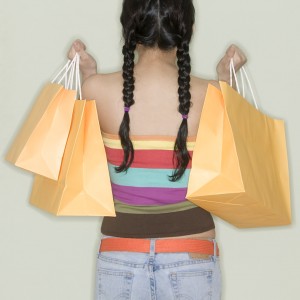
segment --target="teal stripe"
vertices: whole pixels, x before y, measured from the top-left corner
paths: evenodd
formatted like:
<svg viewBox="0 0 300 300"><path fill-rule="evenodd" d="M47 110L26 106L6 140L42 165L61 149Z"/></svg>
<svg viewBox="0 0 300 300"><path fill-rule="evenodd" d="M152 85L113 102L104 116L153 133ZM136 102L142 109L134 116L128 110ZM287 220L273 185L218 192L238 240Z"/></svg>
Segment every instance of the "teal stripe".
<svg viewBox="0 0 300 300"><path fill-rule="evenodd" d="M175 188L186 188L188 184L190 169L186 169L186 170L182 177L178 181L174 182L169 181L168 175L172 175L173 169L157 169L135 168L129 168L126 175L126 172L117 173L114 169L115 165L108 163L109 170L111 182L115 184L126 186L142 187Z"/></svg>

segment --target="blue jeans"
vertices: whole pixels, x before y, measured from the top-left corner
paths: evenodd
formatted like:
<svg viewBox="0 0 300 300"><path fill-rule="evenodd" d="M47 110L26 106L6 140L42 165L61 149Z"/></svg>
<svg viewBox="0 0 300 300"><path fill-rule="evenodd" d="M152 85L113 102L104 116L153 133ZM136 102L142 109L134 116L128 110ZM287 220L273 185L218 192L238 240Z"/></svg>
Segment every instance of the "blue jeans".
<svg viewBox="0 0 300 300"><path fill-rule="evenodd" d="M119 252L115 251L98 253L96 280L96 300L174 300L221 300L221 275L218 256L214 255L206 259L193 258L189 253L155 253L155 243L156 239L151 239L151 244L149 253L128 252Z"/></svg>

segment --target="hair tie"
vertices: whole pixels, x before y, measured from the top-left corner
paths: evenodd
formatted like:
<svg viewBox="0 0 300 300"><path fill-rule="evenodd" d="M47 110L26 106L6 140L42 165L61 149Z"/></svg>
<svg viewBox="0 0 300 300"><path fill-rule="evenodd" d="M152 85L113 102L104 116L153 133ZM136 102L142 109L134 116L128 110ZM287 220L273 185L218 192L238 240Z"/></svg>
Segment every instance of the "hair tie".
<svg viewBox="0 0 300 300"><path fill-rule="evenodd" d="M130 107L128 107L124 106L124 110L125 112L129 112L130 111Z"/></svg>
<svg viewBox="0 0 300 300"><path fill-rule="evenodd" d="M184 119L188 119L188 114L182 114L182 118Z"/></svg>

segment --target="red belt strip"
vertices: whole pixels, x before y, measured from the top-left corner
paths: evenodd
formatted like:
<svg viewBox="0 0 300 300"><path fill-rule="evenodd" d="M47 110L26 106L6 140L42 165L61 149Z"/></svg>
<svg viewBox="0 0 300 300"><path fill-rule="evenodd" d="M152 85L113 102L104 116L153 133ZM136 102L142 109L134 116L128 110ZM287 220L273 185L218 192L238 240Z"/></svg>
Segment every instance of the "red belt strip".
<svg viewBox="0 0 300 300"><path fill-rule="evenodd" d="M180 239L157 239L155 243L155 253L168 253L185 252L200 253L210 255L214 255L214 242L209 240L187 239ZM101 252L110 251L118 251L137 252L141 252L146 253L150 252L150 240L146 239L122 238L106 238L102 239L99 251ZM216 255L219 255L219 250L216 244Z"/></svg>

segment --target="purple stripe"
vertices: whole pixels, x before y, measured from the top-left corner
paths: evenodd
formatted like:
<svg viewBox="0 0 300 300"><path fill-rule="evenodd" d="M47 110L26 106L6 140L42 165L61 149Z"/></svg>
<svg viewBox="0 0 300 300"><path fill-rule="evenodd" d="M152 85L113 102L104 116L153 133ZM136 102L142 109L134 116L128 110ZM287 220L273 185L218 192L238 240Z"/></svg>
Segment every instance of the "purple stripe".
<svg viewBox="0 0 300 300"><path fill-rule="evenodd" d="M112 191L115 199L130 205L164 205L173 204L185 201L186 191L187 193L187 188L167 188L145 187L137 187L117 185L112 183Z"/></svg>

